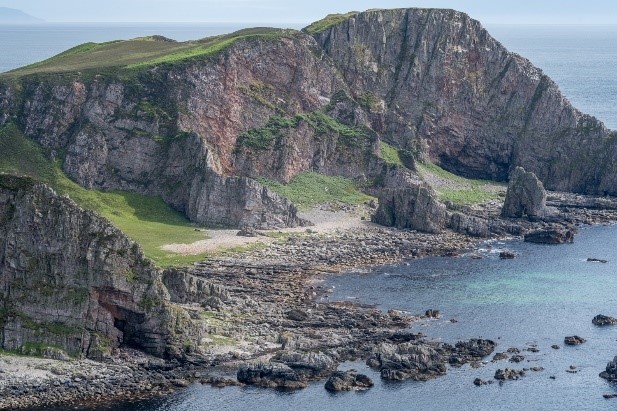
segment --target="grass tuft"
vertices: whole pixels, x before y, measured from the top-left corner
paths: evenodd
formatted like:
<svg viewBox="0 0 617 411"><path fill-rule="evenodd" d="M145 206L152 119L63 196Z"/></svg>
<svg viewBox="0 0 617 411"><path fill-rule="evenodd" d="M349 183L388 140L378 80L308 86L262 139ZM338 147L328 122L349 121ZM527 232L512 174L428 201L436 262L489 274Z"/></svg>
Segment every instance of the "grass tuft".
<svg viewBox="0 0 617 411"><path fill-rule="evenodd" d="M400 157L399 150L392 146L380 140L379 146L380 150L380 156L385 162L389 164L396 165L404 167L404 164Z"/></svg>
<svg viewBox="0 0 617 411"><path fill-rule="evenodd" d="M324 19L317 21L311 24L303 29L307 34L314 35L323 32L329 28L356 16L359 12L350 12L343 14L331 14L327 15Z"/></svg>

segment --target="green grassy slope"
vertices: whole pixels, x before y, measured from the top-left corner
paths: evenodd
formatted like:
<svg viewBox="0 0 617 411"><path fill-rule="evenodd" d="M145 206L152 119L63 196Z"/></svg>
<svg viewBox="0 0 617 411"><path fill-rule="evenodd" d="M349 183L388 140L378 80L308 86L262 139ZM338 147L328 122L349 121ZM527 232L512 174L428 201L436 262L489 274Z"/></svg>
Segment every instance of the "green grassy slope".
<svg viewBox="0 0 617 411"><path fill-rule="evenodd" d="M72 181L62 172L58 164L54 164L45 157L40 146L25 137L15 126L10 125L0 129L0 171L33 177L50 185L60 194L66 194L82 207L95 211L104 216L131 238L139 243L147 256L160 266L185 264L205 259L203 255L182 256L160 250L162 245L170 243L191 243L205 238L204 232L196 230L184 216L170 208L159 198L124 192L106 192L85 189Z"/></svg>
<svg viewBox="0 0 617 411"><path fill-rule="evenodd" d="M17 69L1 75L0 77L17 77L34 74L73 72L114 68L129 70L143 68L166 63L171 64L194 58L211 56L227 48L238 40L254 38L263 39L275 39L294 36L298 31L270 28L254 28L241 30L230 34L211 37L196 41L178 42L159 36L144 37L123 41L115 41L103 43L86 43L75 47L41 62Z"/></svg>
<svg viewBox="0 0 617 411"><path fill-rule="evenodd" d="M288 184L284 184L264 179L258 179L260 183L281 195L287 198L299 207L303 209L307 209L318 204L329 203L360 204L373 198L361 192L354 182L343 177L332 177L312 172L304 172L293 178Z"/></svg>
<svg viewBox="0 0 617 411"><path fill-rule="evenodd" d="M450 201L456 204L467 205L479 204L500 198L500 193L505 192L505 185L489 181L481 180L468 179L451 173L434 164L426 162L417 164L418 171L425 181L429 182L437 193L440 201Z"/></svg>

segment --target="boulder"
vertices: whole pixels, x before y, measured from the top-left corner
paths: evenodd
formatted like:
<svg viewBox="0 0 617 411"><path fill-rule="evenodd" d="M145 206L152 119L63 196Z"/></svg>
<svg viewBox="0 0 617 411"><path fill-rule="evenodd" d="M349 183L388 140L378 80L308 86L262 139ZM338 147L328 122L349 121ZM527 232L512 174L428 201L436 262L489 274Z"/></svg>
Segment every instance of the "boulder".
<svg viewBox="0 0 617 411"><path fill-rule="evenodd" d="M601 314L596 316L592 319L592 323L595 325L601 326L612 325L617 324L617 318L606 316Z"/></svg>
<svg viewBox="0 0 617 411"><path fill-rule="evenodd" d="M573 243L575 233L575 229L562 227L554 227L552 228L536 230L525 234L524 239L525 242L544 244L556 244Z"/></svg>
<svg viewBox="0 0 617 411"><path fill-rule="evenodd" d="M340 391L363 390L368 389L374 385L373 381L367 376L363 374L358 374L354 369L349 371L337 371L332 373L325 384L325 389L329 391Z"/></svg>
<svg viewBox="0 0 617 411"><path fill-rule="evenodd" d="M541 181L531 172L527 172L521 167L516 167L510 176L505 202L501 213L502 217L511 218L520 218L524 216L535 217L544 215L546 211L546 192Z"/></svg>
<svg viewBox="0 0 617 411"><path fill-rule="evenodd" d="M525 372L522 370L516 370L508 368L504 368L506 369L498 369L495 373L494 378L501 381L512 380L517 380L525 375Z"/></svg>
<svg viewBox="0 0 617 411"><path fill-rule="evenodd" d="M576 336L568 336L564 338L564 344L572 346L582 344L586 342L587 341L583 338L575 335Z"/></svg>
<svg viewBox="0 0 617 411"><path fill-rule="evenodd" d="M517 256L514 253L508 250L505 250L500 252L499 257L501 259L513 259Z"/></svg>
<svg viewBox="0 0 617 411"><path fill-rule="evenodd" d="M610 381L617 381L617 356L615 356L613 360L607 364L606 368L604 372L600 373L600 377L601 377Z"/></svg>

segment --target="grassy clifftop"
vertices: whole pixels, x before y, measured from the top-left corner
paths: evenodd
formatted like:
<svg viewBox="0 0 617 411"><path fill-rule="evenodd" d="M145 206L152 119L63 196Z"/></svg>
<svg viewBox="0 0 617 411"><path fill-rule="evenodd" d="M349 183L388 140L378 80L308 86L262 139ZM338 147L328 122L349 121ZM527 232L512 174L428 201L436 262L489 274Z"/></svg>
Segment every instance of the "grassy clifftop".
<svg viewBox="0 0 617 411"><path fill-rule="evenodd" d="M191 243L205 238L204 232L196 230L182 214L173 210L159 198L118 191L106 192L85 189L72 181L63 173L58 164L53 163L45 157L41 147L24 136L15 126L10 125L0 129L0 172L29 176L35 180L45 182L60 194L67 195L80 206L97 212L109 220L131 238L139 243L147 256L161 267L189 263L203 259L204 255L195 255L183 256L163 251L160 246L170 243Z"/></svg>
<svg viewBox="0 0 617 411"><path fill-rule="evenodd" d="M161 64L171 64L195 58L200 58L215 55L226 49L239 40L248 39L278 39L284 37L291 37L299 33L293 30L270 28L253 28L242 30L229 34L205 38L200 40L183 42L177 42L161 36L151 36L122 41L114 41L102 43L85 43L70 49L46 60L0 75L0 77L18 77L35 74L77 72L91 70L97 70L113 68L129 70L149 67Z"/></svg>

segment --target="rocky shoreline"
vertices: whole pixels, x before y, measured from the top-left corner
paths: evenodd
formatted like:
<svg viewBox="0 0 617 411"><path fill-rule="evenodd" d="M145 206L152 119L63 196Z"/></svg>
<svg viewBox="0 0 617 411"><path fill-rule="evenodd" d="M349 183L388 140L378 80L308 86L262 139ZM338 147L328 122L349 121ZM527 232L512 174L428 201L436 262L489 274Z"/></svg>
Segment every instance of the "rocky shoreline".
<svg viewBox="0 0 617 411"><path fill-rule="evenodd" d="M7 355L0 355L0 409L19 409L51 405L84 404L135 399L164 395L197 381L220 386L243 383L271 387L302 388L308 381L327 379L343 361L362 359L380 371L382 378L425 380L447 373L447 367L477 362L492 352L495 344L488 340L474 340L453 345L433 342L406 330L413 321L437 314L433 310L421 315L391 310L386 313L372 307L362 307L346 302L327 301L328 291L319 284L325 276L349 270L398 262L430 255L456 256L486 240L449 231L433 234L368 225L360 230L356 228L325 233L307 232L270 244L265 248L204 261L188 269L190 273L226 291L225 296L181 305L192 317L203 322L211 339L208 350L187 345L181 361L167 362L131 349L119 349L106 362L36 359ZM522 233L547 227L605 223L617 221L617 202L597 198L551 193L548 203L558 211L548 220L500 220L519 227ZM498 219L499 203L466 210L469 214Z"/></svg>

